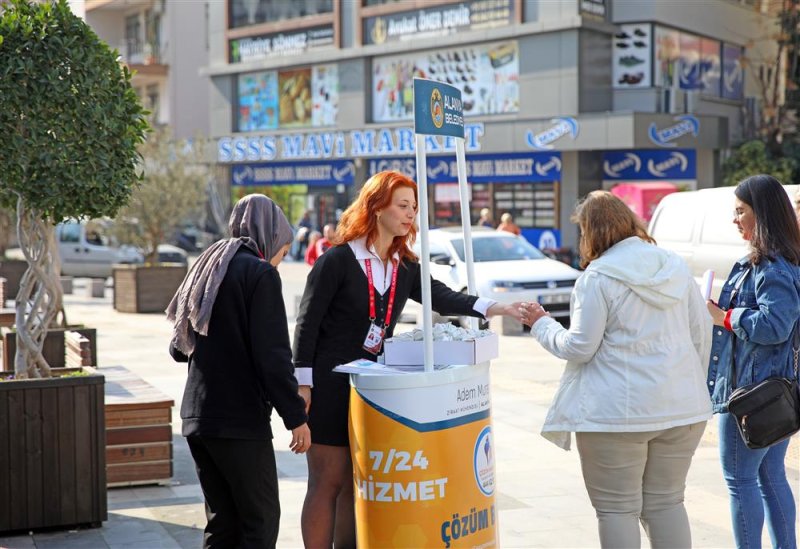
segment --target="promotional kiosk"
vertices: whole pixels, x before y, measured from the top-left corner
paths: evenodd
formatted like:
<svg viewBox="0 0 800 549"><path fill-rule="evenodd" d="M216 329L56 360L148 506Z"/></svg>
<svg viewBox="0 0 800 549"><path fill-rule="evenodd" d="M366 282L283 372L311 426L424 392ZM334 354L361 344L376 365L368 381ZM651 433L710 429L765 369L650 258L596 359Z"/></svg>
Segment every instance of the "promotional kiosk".
<svg viewBox="0 0 800 549"><path fill-rule="evenodd" d="M469 292L475 294L475 288L466 175L463 119L460 89L435 81L414 79L414 94L423 312L424 369L416 373L392 375L351 375L350 418L350 441L355 479L355 501L358 547L494 547L498 545L498 512L495 501L495 455L491 421L489 361L473 364L447 364L445 368L435 370L431 301L428 229L428 200L426 162L426 134L455 139Z"/></svg>

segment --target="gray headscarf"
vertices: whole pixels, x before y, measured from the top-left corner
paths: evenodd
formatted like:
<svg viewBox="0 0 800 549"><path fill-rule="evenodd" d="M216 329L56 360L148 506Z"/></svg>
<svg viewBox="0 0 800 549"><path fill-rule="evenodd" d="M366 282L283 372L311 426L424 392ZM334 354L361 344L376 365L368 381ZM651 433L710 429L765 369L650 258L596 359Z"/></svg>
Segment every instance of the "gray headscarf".
<svg viewBox="0 0 800 549"><path fill-rule="evenodd" d="M279 206L266 196L258 194L250 194L239 200L234 207L229 222L231 238L218 241L201 254L188 273L166 310L168 320L174 322L172 345L188 357L193 353L196 339L195 334L207 335L213 306L231 260L241 246L246 246L268 262L283 246L292 242L293 234L291 226Z"/></svg>

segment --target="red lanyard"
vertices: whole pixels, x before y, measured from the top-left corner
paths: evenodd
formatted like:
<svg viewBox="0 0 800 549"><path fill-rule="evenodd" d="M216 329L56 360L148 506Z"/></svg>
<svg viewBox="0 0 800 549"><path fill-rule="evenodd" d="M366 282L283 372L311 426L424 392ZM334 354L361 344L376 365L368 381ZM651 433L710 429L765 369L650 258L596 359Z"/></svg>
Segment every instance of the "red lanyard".
<svg viewBox="0 0 800 549"><path fill-rule="evenodd" d="M370 294L369 298L370 310L370 321L374 322L376 318L375 293L370 259L365 259L365 264L369 287ZM390 293L384 327L388 326L390 324L392 311L396 288L397 274L398 268L394 260L392 260L393 269Z"/></svg>

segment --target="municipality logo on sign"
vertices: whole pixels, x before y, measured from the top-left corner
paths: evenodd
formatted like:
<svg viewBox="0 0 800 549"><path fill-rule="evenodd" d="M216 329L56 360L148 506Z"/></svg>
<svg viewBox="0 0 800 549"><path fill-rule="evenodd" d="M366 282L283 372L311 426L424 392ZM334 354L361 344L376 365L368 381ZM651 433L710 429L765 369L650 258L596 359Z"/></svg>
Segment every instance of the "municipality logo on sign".
<svg viewBox="0 0 800 549"><path fill-rule="evenodd" d="M461 91L456 87L437 81L414 78L414 123L415 133L422 135L440 135L463 138L465 134L464 129L463 108Z"/></svg>
<svg viewBox="0 0 800 549"><path fill-rule="evenodd" d="M559 117L551 120L555 125L539 133L535 134L531 131L526 132L526 141L529 146L538 150L551 150L554 148L551 144L565 135L569 134L574 141L579 132L579 123L575 118L569 117Z"/></svg>
<svg viewBox="0 0 800 549"><path fill-rule="evenodd" d="M673 141L687 134L698 136L700 127L700 122L696 117L689 115L685 115L673 118L678 123L660 130L657 128L655 123L652 123L649 128L649 136L652 142L663 147L675 147L676 145Z"/></svg>
<svg viewBox="0 0 800 549"><path fill-rule="evenodd" d="M437 128L441 128L444 123L444 110L442 96L437 87L432 89L430 101L430 110L432 123Z"/></svg>

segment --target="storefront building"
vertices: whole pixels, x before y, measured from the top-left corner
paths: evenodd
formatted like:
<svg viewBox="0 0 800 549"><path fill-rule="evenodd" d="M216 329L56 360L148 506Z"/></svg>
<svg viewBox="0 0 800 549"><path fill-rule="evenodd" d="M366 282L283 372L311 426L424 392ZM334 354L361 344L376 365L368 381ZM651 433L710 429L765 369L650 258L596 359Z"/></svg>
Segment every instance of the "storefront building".
<svg viewBox="0 0 800 549"><path fill-rule="evenodd" d="M577 230L568 220L577 200L591 190L611 187L620 182L671 182L681 188L711 187L719 181L721 155L744 131L743 106L752 83L742 68L746 54L742 37L762 32L752 21L770 21L745 3L714 0L714 11L688 3L678 14L667 2L638 3L591 0L569 2L494 0L380 2L372 0L231 0L209 4L211 64L204 71L212 80L211 123L216 162L226 168L233 199L249 192L267 192L280 197L293 222L307 209L313 210L315 226L335 221L370 174L396 168L412 177L416 175L411 84L414 77L437 79L462 88L466 121L467 170L473 223L486 206L496 219L510 212L526 237L538 247L576 247ZM431 226L460 224L454 142L448 139L427 138Z"/></svg>

